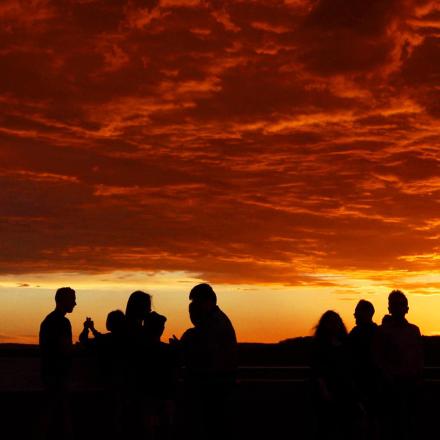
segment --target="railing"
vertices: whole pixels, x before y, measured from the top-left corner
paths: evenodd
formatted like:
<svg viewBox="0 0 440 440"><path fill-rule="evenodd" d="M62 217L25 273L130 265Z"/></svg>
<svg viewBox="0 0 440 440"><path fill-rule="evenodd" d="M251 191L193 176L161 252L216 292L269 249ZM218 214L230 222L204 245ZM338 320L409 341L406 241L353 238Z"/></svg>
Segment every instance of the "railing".
<svg viewBox="0 0 440 440"><path fill-rule="evenodd" d="M276 387L279 385L292 385L303 383L310 377L310 368L306 366L240 366L238 369L238 383L247 387L252 386L265 386L272 385ZM0 392L23 391L41 391L40 374L40 362L38 358L0 358ZM93 370L86 362L79 360L76 365L76 373L73 380L73 389L87 389L96 388L96 374L94 376ZM428 385L440 384L440 367L429 366L424 368L424 382Z"/></svg>

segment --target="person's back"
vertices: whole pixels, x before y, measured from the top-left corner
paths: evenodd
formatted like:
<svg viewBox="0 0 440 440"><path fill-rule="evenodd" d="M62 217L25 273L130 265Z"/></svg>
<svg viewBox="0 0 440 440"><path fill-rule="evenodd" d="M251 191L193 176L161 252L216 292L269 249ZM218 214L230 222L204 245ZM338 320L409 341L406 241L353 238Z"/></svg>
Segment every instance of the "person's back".
<svg viewBox="0 0 440 440"><path fill-rule="evenodd" d="M373 323L364 324L355 326L349 333L349 343L351 352L353 356L357 368L362 368L369 367L373 364L372 353L372 346L378 327L376 323L372 322Z"/></svg>
<svg viewBox="0 0 440 440"><path fill-rule="evenodd" d="M237 343L235 331L230 320L224 312L217 306L207 317L205 321L201 324L200 329L202 343L206 343L207 352L209 356L208 363L208 368L214 373L229 373L235 371L236 367L236 357Z"/></svg>
<svg viewBox="0 0 440 440"><path fill-rule="evenodd" d="M157 399L168 400L175 399L177 380L177 371L178 365L177 354L173 347L161 341L162 336L165 328L166 317L156 312L151 312L145 322L145 330L149 340L148 355L148 374L151 378L151 387L152 395Z"/></svg>
<svg viewBox="0 0 440 440"><path fill-rule="evenodd" d="M345 326L340 316L332 310L328 310L321 317L316 328L312 343L311 369L312 379L312 395L317 417L316 438L343 439L355 439L358 432L359 404L351 375L347 343L347 334Z"/></svg>
<svg viewBox="0 0 440 440"><path fill-rule="evenodd" d="M423 366L423 359L420 329L415 325L410 323L406 320L398 320L392 317L378 328L378 337L380 341L380 366L387 377L392 380L405 379L415 379L421 375Z"/></svg>
<svg viewBox="0 0 440 440"><path fill-rule="evenodd" d="M404 294L399 291L394 291L390 293L389 302L389 308L391 315L387 317L379 328L375 344L376 355L377 361L386 379L393 381L404 379L416 380L421 375L423 367L423 354L421 336L419 328L415 325L410 323L406 320L405 316L408 311L408 303Z"/></svg>
<svg viewBox="0 0 440 440"><path fill-rule="evenodd" d="M413 438L415 431L418 395L419 391L418 387L423 367L423 354L420 331L418 327L408 322L405 317L409 309L406 296L400 291L394 290L390 294L388 299L390 316L385 319L379 328L375 340L375 352L377 363L381 372L382 380L382 389L381 400L382 404L381 417L381 423L384 437L391 439L404 439Z"/></svg>
<svg viewBox="0 0 440 440"><path fill-rule="evenodd" d="M356 307L354 315L356 320L356 325L351 331L348 336L348 342L354 377L357 386L363 394L365 392L370 393L377 380L377 370L374 359L373 346L378 327L372 320L374 313L374 306L368 301L360 300Z"/></svg>
<svg viewBox="0 0 440 440"><path fill-rule="evenodd" d="M377 438L378 430L378 409L380 382L380 377L378 369L375 362L373 346L376 336L379 327L373 322L373 316L375 311L372 303L365 300L360 300L356 306L354 315L356 321L356 325L351 331L348 336L348 345L353 379L358 398L365 411L362 426L363 433L366 438Z"/></svg>
<svg viewBox="0 0 440 440"><path fill-rule="evenodd" d="M312 343L311 370L313 378L317 381L318 386L322 392L320 397L329 398L333 401L346 400L351 395L353 390L351 377L349 373L350 369L349 360L346 342L347 338L346 330L341 318L336 312L330 310L323 314L316 328L315 334Z"/></svg>
<svg viewBox="0 0 440 440"><path fill-rule="evenodd" d="M120 387L125 384L126 372L126 338L126 325L124 313L120 310L114 310L108 314L106 321L106 327L108 333L101 333L95 328L94 323L89 317L84 323L84 329L78 338L82 345L92 351L98 358L99 368L104 384L113 387ZM89 339L89 332L90 330L95 338Z"/></svg>

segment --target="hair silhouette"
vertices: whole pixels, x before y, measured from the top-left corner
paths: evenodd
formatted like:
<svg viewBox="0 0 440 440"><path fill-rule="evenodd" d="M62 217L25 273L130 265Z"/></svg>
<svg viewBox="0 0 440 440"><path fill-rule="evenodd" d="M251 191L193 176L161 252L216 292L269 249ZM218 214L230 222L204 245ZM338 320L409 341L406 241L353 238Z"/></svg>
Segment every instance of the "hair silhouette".
<svg viewBox="0 0 440 440"><path fill-rule="evenodd" d="M126 318L124 314L121 310L115 310L110 312L107 316L106 323L106 327L109 332L116 333L123 331L125 328Z"/></svg>
<svg viewBox="0 0 440 440"><path fill-rule="evenodd" d="M408 305L408 301L406 295L400 290L396 289L391 291L388 297L388 302L391 303L401 303L401 302L407 305Z"/></svg>
<svg viewBox="0 0 440 440"><path fill-rule="evenodd" d="M143 319L151 310L151 295L145 292L141 291L134 291L130 296L127 303L126 310L126 317L128 321Z"/></svg>
<svg viewBox="0 0 440 440"><path fill-rule="evenodd" d="M56 290L55 299L56 303L58 303L65 300L66 297L73 295L75 295L75 290L69 287L62 287Z"/></svg>
<svg viewBox="0 0 440 440"><path fill-rule="evenodd" d="M403 292L399 290L393 290L388 297L388 307L389 311L393 318L398 319L403 319L409 310L408 306L408 302L407 298Z"/></svg>
<svg viewBox="0 0 440 440"><path fill-rule="evenodd" d="M328 310L321 317L315 329L314 341L311 361L312 385L312 394L317 418L316 429L316 438L320 439L349 440L359 438L359 413L358 409L359 404L353 381L347 343L347 330L339 314L332 310Z"/></svg>
<svg viewBox="0 0 440 440"><path fill-rule="evenodd" d="M217 297L214 291L210 285L206 283L202 283L193 287L189 295L189 300L196 302L203 302L207 301L211 302L215 304L217 303Z"/></svg>
<svg viewBox="0 0 440 440"><path fill-rule="evenodd" d="M375 312L374 305L369 301L362 299L358 302L358 303L356 307L356 311L359 311L367 315L371 318L374 314Z"/></svg>
<svg viewBox="0 0 440 440"><path fill-rule="evenodd" d="M148 315L148 319L145 322L145 329L148 335L150 335L153 341L159 341L165 329L165 323L167 319L165 316L161 315L156 312L152 312Z"/></svg>
<svg viewBox="0 0 440 440"><path fill-rule="evenodd" d="M314 337L318 340L322 340L334 337L335 338L342 340L347 336L347 330L339 314L332 310L327 310L321 317L315 329Z"/></svg>

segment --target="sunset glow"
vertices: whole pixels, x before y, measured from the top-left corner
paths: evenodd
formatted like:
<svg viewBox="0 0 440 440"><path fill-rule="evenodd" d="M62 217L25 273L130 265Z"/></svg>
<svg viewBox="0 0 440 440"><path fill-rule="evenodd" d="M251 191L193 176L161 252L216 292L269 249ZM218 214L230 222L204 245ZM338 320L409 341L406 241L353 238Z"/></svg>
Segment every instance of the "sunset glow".
<svg viewBox="0 0 440 440"><path fill-rule="evenodd" d="M440 334L440 5L435 0L273 0L269 1L121 0L12 0L0 2L0 342L35 342L40 321L52 308L55 288L68 284L77 290L78 306L70 318L77 335L86 316L92 316L102 330L108 310L123 308L130 292L138 288L152 293L155 309L167 316L167 335L181 334L190 324L187 314L188 292L193 285L206 280L218 291L220 304L234 321L240 341L272 342L310 333L322 312L330 308L340 312L349 327L353 324L352 314L355 303L363 297L375 303L378 323L386 310L386 294L395 287L407 292L410 302L410 320L418 324L425 334Z"/></svg>

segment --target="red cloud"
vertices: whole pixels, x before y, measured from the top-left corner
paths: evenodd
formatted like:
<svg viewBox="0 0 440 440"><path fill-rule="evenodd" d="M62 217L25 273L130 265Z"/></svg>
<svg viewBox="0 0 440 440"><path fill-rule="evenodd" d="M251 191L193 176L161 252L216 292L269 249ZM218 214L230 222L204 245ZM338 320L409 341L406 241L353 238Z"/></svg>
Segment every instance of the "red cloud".
<svg viewBox="0 0 440 440"><path fill-rule="evenodd" d="M58 6L41 1L32 19L25 19L20 2L7 2L0 11L2 41L0 83L1 238L0 265L2 273L48 272L52 271L185 270L213 280L227 282L281 282L293 284L320 284L330 282L319 277L320 271L355 270L416 270L437 265L440 206L438 109L436 61L438 57L438 10L429 2L361 1L227 2L172 1L164 2L64 2Z"/></svg>

